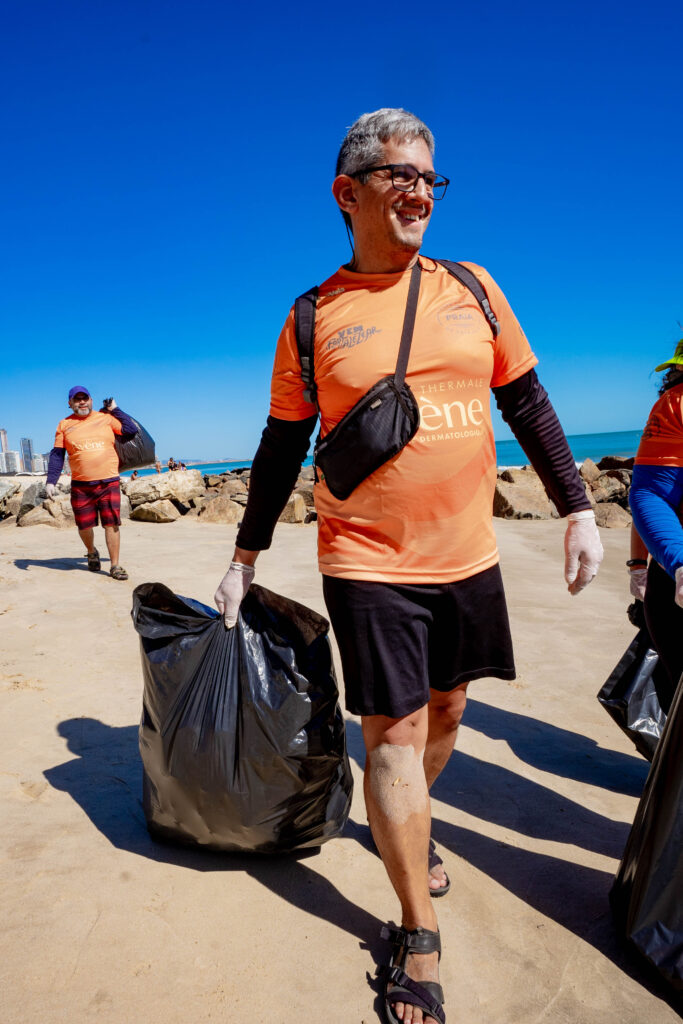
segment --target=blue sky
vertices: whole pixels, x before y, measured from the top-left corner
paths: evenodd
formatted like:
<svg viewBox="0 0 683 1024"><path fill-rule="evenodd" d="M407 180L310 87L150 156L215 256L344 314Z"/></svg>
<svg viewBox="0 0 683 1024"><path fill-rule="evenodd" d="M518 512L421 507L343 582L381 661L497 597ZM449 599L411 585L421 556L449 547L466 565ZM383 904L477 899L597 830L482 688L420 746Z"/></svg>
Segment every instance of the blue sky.
<svg viewBox="0 0 683 1024"><path fill-rule="evenodd" d="M504 289L540 360L538 371L568 433L641 428L656 394L652 368L674 350L683 317L681 50L683 18L680 2L550 4L533 2L424 6L399 2L369 5L233 5L215 0L59 0L4 0L0 17L0 69L5 157L0 165L3 223L0 241L0 338L1 350L0 420L14 449L23 435L48 451L71 384L86 384L97 399L111 394L151 430L162 458L251 457L265 421L274 344L293 297L349 259L348 243L330 189L337 150L346 128L362 111L401 105L427 121L436 137L435 167L453 182L429 225L425 253L484 264ZM511 436L496 419L496 437Z"/></svg>

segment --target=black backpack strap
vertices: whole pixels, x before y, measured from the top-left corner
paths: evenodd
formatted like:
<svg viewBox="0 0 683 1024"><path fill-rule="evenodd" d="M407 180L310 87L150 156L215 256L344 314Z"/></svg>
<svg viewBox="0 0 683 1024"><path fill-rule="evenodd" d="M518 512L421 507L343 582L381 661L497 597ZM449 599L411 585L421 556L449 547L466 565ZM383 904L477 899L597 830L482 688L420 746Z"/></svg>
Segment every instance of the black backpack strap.
<svg viewBox="0 0 683 1024"><path fill-rule="evenodd" d="M316 286L297 298L294 305L296 339L301 367L301 376L304 386L304 399L317 407L317 396L314 375L314 340L316 309L319 290Z"/></svg>
<svg viewBox="0 0 683 1024"><path fill-rule="evenodd" d="M473 272L460 263L440 259L434 261L441 265L473 294L480 306L492 330L495 339L500 332L500 325L490 305L488 297L483 285Z"/></svg>

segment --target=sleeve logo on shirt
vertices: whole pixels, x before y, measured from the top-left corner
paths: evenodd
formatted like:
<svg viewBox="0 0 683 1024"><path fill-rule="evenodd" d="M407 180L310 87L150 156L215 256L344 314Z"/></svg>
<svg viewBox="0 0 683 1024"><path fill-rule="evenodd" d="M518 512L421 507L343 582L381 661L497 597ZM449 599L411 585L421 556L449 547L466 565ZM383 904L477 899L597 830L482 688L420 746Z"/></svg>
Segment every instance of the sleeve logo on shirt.
<svg viewBox="0 0 683 1024"><path fill-rule="evenodd" d="M351 348L363 343L376 334L382 333L380 329L374 326L366 328L362 325L357 325L339 330L336 335L328 341L325 347L327 351L333 351L340 348Z"/></svg>

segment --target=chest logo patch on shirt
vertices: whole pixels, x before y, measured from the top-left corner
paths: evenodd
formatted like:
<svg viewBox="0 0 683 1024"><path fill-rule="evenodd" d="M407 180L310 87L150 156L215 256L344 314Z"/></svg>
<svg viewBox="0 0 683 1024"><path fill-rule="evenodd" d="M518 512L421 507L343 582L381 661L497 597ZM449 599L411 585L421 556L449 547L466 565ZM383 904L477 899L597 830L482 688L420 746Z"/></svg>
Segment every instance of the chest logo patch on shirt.
<svg viewBox="0 0 683 1024"><path fill-rule="evenodd" d="M470 310L454 304L450 304L437 312L437 319L441 327L451 331L459 331L465 333L469 333L475 330L476 323L474 313Z"/></svg>
<svg viewBox="0 0 683 1024"><path fill-rule="evenodd" d="M325 347L327 351L333 351L342 348L351 348L363 343L375 335L381 333L381 329L374 326L366 327L362 325L357 325L351 327L345 328L337 332L337 334L328 341Z"/></svg>

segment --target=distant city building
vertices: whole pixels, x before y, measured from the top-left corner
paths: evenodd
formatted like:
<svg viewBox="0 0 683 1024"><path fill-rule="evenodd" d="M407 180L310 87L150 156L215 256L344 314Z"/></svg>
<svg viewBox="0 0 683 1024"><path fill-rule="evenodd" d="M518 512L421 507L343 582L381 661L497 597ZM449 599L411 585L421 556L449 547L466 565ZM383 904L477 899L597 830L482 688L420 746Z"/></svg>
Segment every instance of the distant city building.
<svg viewBox="0 0 683 1024"><path fill-rule="evenodd" d="M21 456L19 452L13 451L7 451L3 453L3 457L5 466L4 472L9 473L18 473L22 471Z"/></svg>
<svg viewBox="0 0 683 1024"><path fill-rule="evenodd" d="M21 458L24 471L29 472L31 471L33 456L34 455L32 439L26 438L20 438L20 444Z"/></svg>
<svg viewBox="0 0 683 1024"><path fill-rule="evenodd" d="M6 429L0 427L0 453L5 453L8 449L8 445L7 434Z"/></svg>
<svg viewBox="0 0 683 1024"><path fill-rule="evenodd" d="M32 471L39 473L47 473L47 459L41 454L34 454L32 461Z"/></svg>
<svg viewBox="0 0 683 1024"><path fill-rule="evenodd" d="M5 453L2 451L0 451L0 473L6 473Z"/></svg>

